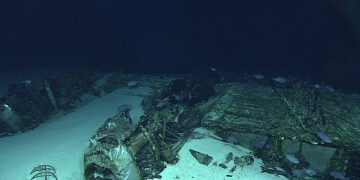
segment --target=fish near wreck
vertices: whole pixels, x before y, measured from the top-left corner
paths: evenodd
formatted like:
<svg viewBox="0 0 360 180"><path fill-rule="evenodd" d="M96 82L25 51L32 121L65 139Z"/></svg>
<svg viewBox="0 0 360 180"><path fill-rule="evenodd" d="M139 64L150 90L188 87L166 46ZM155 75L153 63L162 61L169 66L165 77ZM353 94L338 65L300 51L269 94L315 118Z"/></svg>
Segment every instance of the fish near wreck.
<svg viewBox="0 0 360 180"><path fill-rule="evenodd" d="M317 131L315 132L318 137L323 141L327 143L332 143L332 140L325 132L321 131Z"/></svg>
<svg viewBox="0 0 360 180"><path fill-rule="evenodd" d="M274 81L278 83L283 84L287 82L287 79L283 77L277 77L273 79Z"/></svg>
<svg viewBox="0 0 360 180"><path fill-rule="evenodd" d="M264 79L264 76L260 74L256 74L252 76L255 77L253 78L260 80Z"/></svg>
<svg viewBox="0 0 360 180"><path fill-rule="evenodd" d="M230 136L226 137L225 141L229 143L231 143L236 144L240 142L240 141L237 137L233 136Z"/></svg>
<svg viewBox="0 0 360 180"><path fill-rule="evenodd" d="M135 87L138 83L138 81L132 80L133 81L129 81L127 84L128 87Z"/></svg>
<svg viewBox="0 0 360 180"><path fill-rule="evenodd" d="M240 140L235 136L228 136L223 132L219 131L214 133L222 139L222 141L228 142L226 143L231 143L236 144L240 142Z"/></svg>
<svg viewBox="0 0 360 180"><path fill-rule="evenodd" d="M299 178L300 177L302 177L306 175L306 173L304 169L295 169L291 171L293 175Z"/></svg>
<svg viewBox="0 0 360 180"><path fill-rule="evenodd" d="M307 168L305 169L296 169L292 170L292 174L297 177L309 176L312 177L310 176L315 176L317 174L316 170L315 170L311 168Z"/></svg>
<svg viewBox="0 0 360 180"><path fill-rule="evenodd" d="M183 136L183 138L187 139L186 138L196 139L200 139L204 137L204 134L199 132L193 131L190 130L190 131L185 132Z"/></svg>
<svg viewBox="0 0 360 180"><path fill-rule="evenodd" d="M292 163L297 164L299 164L300 161L299 160L295 155L296 154L286 153L285 156L286 159Z"/></svg>
<svg viewBox="0 0 360 180"><path fill-rule="evenodd" d="M156 108L162 108L166 106L167 104L167 102L165 101L160 101L156 104Z"/></svg>
<svg viewBox="0 0 360 180"><path fill-rule="evenodd" d="M329 175L334 178L338 180L349 180L349 178L345 177L345 176L342 172L336 171L332 171L328 173L330 174Z"/></svg>
<svg viewBox="0 0 360 180"><path fill-rule="evenodd" d="M124 105L120 105L117 109L118 112L123 112L130 111L132 108L132 106L128 104L122 104Z"/></svg>
<svg viewBox="0 0 360 180"><path fill-rule="evenodd" d="M316 170L311 168L308 168L303 170L305 171L307 175L311 176L315 176L317 174Z"/></svg>

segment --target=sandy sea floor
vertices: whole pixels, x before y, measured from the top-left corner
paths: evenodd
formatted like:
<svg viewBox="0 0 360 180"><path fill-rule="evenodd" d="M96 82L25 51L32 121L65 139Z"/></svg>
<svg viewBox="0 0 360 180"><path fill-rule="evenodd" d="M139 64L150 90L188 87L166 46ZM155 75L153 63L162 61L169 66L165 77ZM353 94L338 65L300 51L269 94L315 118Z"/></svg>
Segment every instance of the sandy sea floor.
<svg viewBox="0 0 360 180"><path fill-rule="evenodd" d="M204 180L215 179L219 180L226 179L257 180L277 180L288 179L282 176L277 176L265 173L261 173L262 160L255 158L253 165L245 165L242 167L237 167L234 172L230 172L230 170L234 165L234 161L226 162L226 155L231 152L236 156L240 157L244 156L251 155L251 151L245 148L211 138L207 137L201 139L190 139L182 148L179 152L179 161L174 165L167 165L167 168L160 174L164 180L169 180L184 179L188 180L192 179L197 180ZM192 155L189 150L190 149L209 155L213 158L211 162L208 166L199 163ZM222 163L227 166L226 170L218 165ZM195 131L202 132L206 134L205 130L201 129Z"/></svg>
<svg viewBox="0 0 360 180"><path fill-rule="evenodd" d="M102 97L97 98L73 111L67 114L59 116L48 121L35 129L21 134L0 139L0 179L9 180L23 180L32 178L29 174L35 166L46 164L56 167L56 174L59 180L83 180L83 154L89 143L89 139L104 122L108 118L116 114L116 110L119 105L126 104L132 105L133 109L130 114L136 122L143 113L141 106L142 97L129 95L127 88L121 88L113 92ZM261 159L255 159L254 164L250 166L245 166L241 168L237 168L234 172L230 173L230 168L234 165L233 161L225 163L225 157L230 151L236 156L248 155L251 151L242 147L230 144L207 137L206 138L189 140L182 148L179 153L180 160L174 165L167 165L167 168L160 174L164 180L179 179L194 179L198 180L219 179L228 179L257 180L287 179L284 177L265 173L261 173L260 165L262 164ZM213 157L212 162L207 166L201 164L190 154L189 148L209 155ZM227 170L212 164L215 162L218 164L223 163L227 165ZM233 177L226 177L230 175Z"/></svg>
<svg viewBox="0 0 360 180"><path fill-rule="evenodd" d="M40 165L47 164L54 166L59 180L83 180L83 155L84 151L89 144L89 140L99 127L104 123L106 119L114 115L118 106L124 104L128 104L132 105L134 109L131 114L134 119L138 119L142 113L141 104L141 98L136 96L125 95L119 90L94 100L74 111L65 115L52 119L33 130L21 134L0 139L0 179L9 180L21 180L30 179L29 174L33 167Z"/></svg>

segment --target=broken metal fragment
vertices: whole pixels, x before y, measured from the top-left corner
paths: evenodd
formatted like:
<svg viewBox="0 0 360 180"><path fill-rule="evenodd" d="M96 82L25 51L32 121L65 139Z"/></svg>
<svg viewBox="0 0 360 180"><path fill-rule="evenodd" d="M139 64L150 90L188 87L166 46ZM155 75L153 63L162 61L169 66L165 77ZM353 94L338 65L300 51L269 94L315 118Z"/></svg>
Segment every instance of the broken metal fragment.
<svg viewBox="0 0 360 180"><path fill-rule="evenodd" d="M197 151L191 149L189 150L190 152L195 158L198 162L207 166L209 165L213 158L210 156L206 154L201 153Z"/></svg>

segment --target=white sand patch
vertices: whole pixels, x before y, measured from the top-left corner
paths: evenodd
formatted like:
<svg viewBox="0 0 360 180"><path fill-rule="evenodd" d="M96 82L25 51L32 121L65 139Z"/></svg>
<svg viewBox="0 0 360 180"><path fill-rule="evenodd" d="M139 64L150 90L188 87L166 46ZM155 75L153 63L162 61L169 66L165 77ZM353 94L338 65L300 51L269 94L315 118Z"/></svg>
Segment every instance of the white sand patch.
<svg viewBox="0 0 360 180"><path fill-rule="evenodd" d="M56 174L59 180L83 180L83 157L84 151L88 144L90 138L103 123L108 118L114 115L118 106L124 104L128 104L132 105L133 109L130 114L136 123L143 112L141 106L142 97L134 96L122 93L122 88L113 92L91 102L70 113L52 120L31 131L16 136L0 138L0 179L9 180L21 180L30 179L29 173L34 166L46 164L56 167Z"/></svg>
<svg viewBox="0 0 360 180"><path fill-rule="evenodd" d="M167 165L167 168L160 174L164 180L187 179L204 180L215 179L219 180L226 179L256 180L276 180L287 179L287 178L266 173L261 173L261 169L260 165L264 165L260 159L255 158L254 164L250 166L246 166L246 165L242 168L238 168L232 173L229 172L234 165L234 161L228 162L230 163L225 163L225 159L227 154L231 152L236 156L240 157L245 155L249 155L251 151L245 148L220 141L208 137L203 139L195 139L191 140L185 144L179 152L180 158L176 165ZM202 153L207 154L214 158L208 166L201 164L190 154L189 148ZM218 166L213 165L214 161L218 164L223 163L229 168L225 169ZM231 175L233 177L227 177L227 175Z"/></svg>

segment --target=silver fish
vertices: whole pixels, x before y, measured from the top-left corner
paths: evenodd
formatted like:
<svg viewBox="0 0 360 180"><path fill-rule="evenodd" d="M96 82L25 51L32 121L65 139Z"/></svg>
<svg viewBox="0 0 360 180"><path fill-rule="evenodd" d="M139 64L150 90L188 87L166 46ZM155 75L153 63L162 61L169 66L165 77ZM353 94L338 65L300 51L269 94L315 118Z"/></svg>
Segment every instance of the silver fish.
<svg viewBox="0 0 360 180"><path fill-rule="evenodd" d="M303 170L307 173L305 174L308 174L309 176L313 176L317 174L316 170L311 168L308 168L306 169Z"/></svg>
<svg viewBox="0 0 360 180"><path fill-rule="evenodd" d="M133 87L137 85L138 83L138 81L132 80L131 82L130 80L127 84L128 87Z"/></svg>
<svg viewBox="0 0 360 180"><path fill-rule="evenodd" d="M117 109L118 112L123 112L130 111L132 108L132 106L127 104L122 104L124 105L120 105Z"/></svg>
<svg viewBox="0 0 360 180"><path fill-rule="evenodd" d="M342 172L336 171L332 171L328 174L331 176L335 178L336 179L342 180L346 180L349 178L346 178L344 174Z"/></svg>
<svg viewBox="0 0 360 180"><path fill-rule="evenodd" d="M260 80L264 79L264 76L260 74L255 74L257 75L253 75L254 78Z"/></svg>
<svg viewBox="0 0 360 180"><path fill-rule="evenodd" d="M240 141L237 137L233 136L230 136L226 137L226 141L225 139L226 142L235 144L240 142Z"/></svg>
<svg viewBox="0 0 360 180"><path fill-rule="evenodd" d="M277 77L273 79L275 82L282 84L287 82L287 79L283 77Z"/></svg>
<svg viewBox="0 0 360 180"><path fill-rule="evenodd" d="M167 105L167 102L165 101L159 101L156 105L157 108L161 108Z"/></svg>
<svg viewBox="0 0 360 180"><path fill-rule="evenodd" d="M299 162L299 160L294 154L286 153L285 156L287 160L293 163L298 164Z"/></svg>
<svg viewBox="0 0 360 180"><path fill-rule="evenodd" d="M191 133L190 138L195 139L200 139L204 137L204 134L203 134L195 131Z"/></svg>
<svg viewBox="0 0 360 180"><path fill-rule="evenodd" d="M325 132L321 131L316 131L316 135L323 141L327 143L332 143L332 140Z"/></svg>

